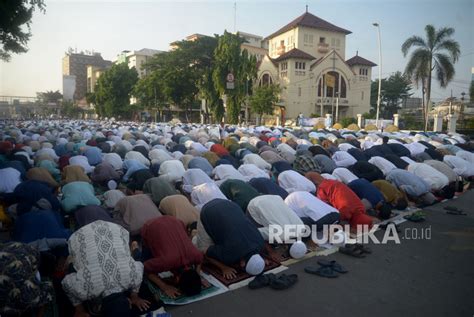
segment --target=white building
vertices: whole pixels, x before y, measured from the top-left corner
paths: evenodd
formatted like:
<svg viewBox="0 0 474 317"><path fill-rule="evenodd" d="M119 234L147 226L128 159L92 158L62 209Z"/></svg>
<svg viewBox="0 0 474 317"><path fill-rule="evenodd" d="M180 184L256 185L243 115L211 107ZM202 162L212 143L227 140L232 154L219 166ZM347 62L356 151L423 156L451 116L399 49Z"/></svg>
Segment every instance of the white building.
<svg viewBox="0 0 474 317"><path fill-rule="evenodd" d="M351 58L346 59L346 36L352 32L321 19L306 11L305 13L264 39L268 44L268 53L259 64L258 79L258 84L277 83L282 89L280 107L276 112L280 115L282 120L296 118L300 112L307 116L313 115L322 116L328 113L335 114L336 104L338 104L339 118L346 117L354 117L359 113L369 112L370 106L371 68L377 65L357 54Z"/></svg>
<svg viewBox="0 0 474 317"><path fill-rule="evenodd" d="M122 53L118 55L116 63L122 63L126 62L131 70L134 66L138 74L139 78L146 76L147 72L143 65L151 59L154 55L158 54L163 53L163 51L146 48L140 50L128 51L122 51Z"/></svg>

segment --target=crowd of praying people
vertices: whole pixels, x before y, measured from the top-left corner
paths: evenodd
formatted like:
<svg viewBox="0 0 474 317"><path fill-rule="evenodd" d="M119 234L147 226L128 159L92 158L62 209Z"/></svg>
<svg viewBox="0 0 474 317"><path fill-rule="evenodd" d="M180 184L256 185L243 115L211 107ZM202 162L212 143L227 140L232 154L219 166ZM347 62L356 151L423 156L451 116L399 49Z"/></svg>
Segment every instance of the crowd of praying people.
<svg viewBox="0 0 474 317"><path fill-rule="evenodd" d="M52 316L51 306L58 316L140 316L159 308L161 303L150 291L150 282L171 298L199 294L207 282L200 275L203 264L214 265L225 279L233 279L239 269L254 277L262 274L267 263L271 248L269 227L273 225L308 225L318 231L330 224L369 225L390 218L394 210L404 210L409 206L425 207L461 193L474 178L474 142L459 134L411 132L389 132L299 128L181 124L164 124L103 121L55 120L49 121L0 121L0 220L2 233L0 245L0 316ZM291 257L298 259L306 255L308 242L296 231L295 242L286 246ZM171 280L160 277L163 272L171 272Z"/></svg>

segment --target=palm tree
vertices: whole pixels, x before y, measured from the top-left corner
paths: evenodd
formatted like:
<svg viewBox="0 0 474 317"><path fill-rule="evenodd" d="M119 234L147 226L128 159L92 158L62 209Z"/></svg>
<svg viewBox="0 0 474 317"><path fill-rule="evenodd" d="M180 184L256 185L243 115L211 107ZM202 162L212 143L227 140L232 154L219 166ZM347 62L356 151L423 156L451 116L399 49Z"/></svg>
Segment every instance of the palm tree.
<svg viewBox="0 0 474 317"><path fill-rule="evenodd" d="M444 27L437 30L431 25L425 26L426 38L414 35L406 40L401 47L401 49L405 58L411 48L415 48L410 57L405 70L405 74L415 82L422 82L423 97L424 99L426 90L426 101L423 108L425 125L425 130L427 129L428 109L431 93L432 72L435 71L436 78L439 82L441 87L446 87L453 78L455 74L454 64L458 59L460 55L460 48L459 43L450 38L455 32L454 28Z"/></svg>

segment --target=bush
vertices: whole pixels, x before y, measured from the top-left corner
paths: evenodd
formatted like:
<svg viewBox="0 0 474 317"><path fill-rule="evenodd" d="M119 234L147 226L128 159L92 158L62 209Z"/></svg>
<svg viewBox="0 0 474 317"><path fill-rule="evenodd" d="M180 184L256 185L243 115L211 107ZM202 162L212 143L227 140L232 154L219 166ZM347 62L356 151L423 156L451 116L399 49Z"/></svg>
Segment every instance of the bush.
<svg viewBox="0 0 474 317"><path fill-rule="evenodd" d="M377 128L374 124L370 124L365 126L365 130L370 131L378 130L377 129Z"/></svg>
<svg viewBox="0 0 474 317"><path fill-rule="evenodd" d="M357 120L355 118L351 117L345 117L347 118L343 118L340 120L340 124L344 127L348 127L350 124L357 123Z"/></svg>
<svg viewBox="0 0 474 317"><path fill-rule="evenodd" d="M349 130L356 131L360 130L360 128L357 124L353 123L347 126L348 131Z"/></svg>
<svg viewBox="0 0 474 317"><path fill-rule="evenodd" d="M333 126L333 128L339 130L343 128L343 126L339 123L335 123Z"/></svg>

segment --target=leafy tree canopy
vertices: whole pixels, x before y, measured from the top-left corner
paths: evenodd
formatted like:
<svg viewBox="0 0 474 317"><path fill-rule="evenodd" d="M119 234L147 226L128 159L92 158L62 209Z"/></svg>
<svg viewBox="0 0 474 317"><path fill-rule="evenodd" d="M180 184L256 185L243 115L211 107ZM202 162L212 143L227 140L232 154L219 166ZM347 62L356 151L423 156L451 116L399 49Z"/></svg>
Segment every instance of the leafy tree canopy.
<svg viewBox="0 0 474 317"><path fill-rule="evenodd" d="M31 21L34 11L37 9L44 13L45 11L45 5L43 0L2 0L0 3L0 60L9 61L12 54L24 53L28 51L27 44L31 36Z"/></svg>

